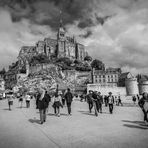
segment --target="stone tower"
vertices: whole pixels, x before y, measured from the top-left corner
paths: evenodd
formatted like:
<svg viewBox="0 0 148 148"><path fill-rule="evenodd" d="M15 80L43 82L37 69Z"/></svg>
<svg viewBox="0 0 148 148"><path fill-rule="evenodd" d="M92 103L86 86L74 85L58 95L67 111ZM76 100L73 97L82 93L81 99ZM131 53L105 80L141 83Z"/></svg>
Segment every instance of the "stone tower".
<svg viewBox="0 0 148 148"><path fill-rule="evenodd" d="M58 45L57 46L57 55L58 59L60 57L65 57L65 44L66 36L66 32L63 26L62 13L61 11L60 14L60 24L58 30L57 37L57 41Z"/></svg>

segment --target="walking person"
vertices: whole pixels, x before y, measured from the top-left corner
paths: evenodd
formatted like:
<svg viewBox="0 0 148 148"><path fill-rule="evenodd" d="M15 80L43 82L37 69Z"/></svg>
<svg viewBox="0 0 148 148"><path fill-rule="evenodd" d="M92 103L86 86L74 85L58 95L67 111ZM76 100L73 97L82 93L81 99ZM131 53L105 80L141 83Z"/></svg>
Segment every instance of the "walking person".
<svg viewBox="0 0 148 148"><path fill-rule="evenodd" d="M7 95L8 101L9 110L11 110L11 106L13 105L13 92L9 92Z"/></svg>
<svg viewBox="0 0 148 148"><path fill-rule="evenodd" d="M142 98L140 99L138 103L143 112L144 116L144 121L146 124L147 126L148 124L148 116L147 118L148 114L148 94L146 92L142 94Z"/></svg>
<svg viewBox="0 0 148 148"><path fill-rule="evenodd" d="M45 91L45 96L44 97L46 98L47 102L47 107L46 112L48 113L49 108L49 104L51 101L51 96L47 93L49 92Z"/></svg>
<svg viewBox="0 0 148 148"><path fill-rule="evenodd" d="M19 97L19 100L20 108L22 108L23 102L23 96L22 93Z"/></svg>
<svg viewBox="0 0 148 148"><path fill-rule="evenodd" d="M113 107L114 101L114 97L112 96L112 92L109 92L108 101L109 99L109 111L111 115L113 112Z"/></svg>
<svg viewBox="0 0 148 148"><path fill-rule="evenodd" d="M26 94L25 98L26 100L26 108L29 108L30 106L30 102L31 98L29 94Z"/></svg>
<svg viewBox="0 0 148 148"><path fill-rule="evenodd" d="M67 106L68 111L68 115L72 115L71 112L71 105L73 100L73 96L70 90L70 88L68 88L67 91L66 95L65 93L65 98Z"/></svg>
<svg viewBox="0 0 148 148"><path fill-rule="evenodd" d="M101 96L101 92L98 92L98 96L97 94L98 100L98 112L102 113L102 107L103 101L103 97Z"/></svg>
<svg viewBox="0 0 148 148"><path fill-rule="evenodd" d="M38 95L39 98L38 102L38 106L40 114L40 124L44 124L42 123L46 122L46 110L48 105L48 101L46 97L45 96L45 90L43 89L40 90L40 95Z"/></svg>
<svg viewBox="0 0 148 148"><path fill-rule="evenodd" d="M121 99L120 95L119 97L118 95L118 104L116 105L120 106L119 105L123 106Z"/></svg>
<svg viewBox="0 0 148 148"><path fill-rule="evenodd" d="M63 92L61 96L62 98L62 105L65 106L65 98Z"/></svg>
<svg viewBox="0 0 148 148"><path fill-rule="evenodd" d="M91 114L91 111L93 107L93 101L92 97L93 91L89 90L89 92L87 96L86 96L87 98L87 102L89 106L89 111Z"/></svg>
<svg viewBox="0 0 148 148"><path fill-rule="evenodd" d="M106 107L108 106L108 98L106 94L104 97L105 108Z"/></svg>
<svg viewBox="0 0 148 148"><path fill-rule="evenodd" d="M137 99L135 95L132 97L132 99L135 105L136 102L136 98Z"/></svg>
<svg viewBox="0 0 148 148"><path fill-rule="evenodd" d="M55 115L59 117L60 117L60 107L64 108L63 107L61 101L62 101L61 92L59 91L55 93L53 106Z"/></svg>
<svg viewBox="0 0 148 148"><path fill-rule="evenodd" d="M95 112L95 115L98 116L99 107L98 102L98 95L96 90L95 92L93 92L92 96L93 100L93 104Z"/></svg>

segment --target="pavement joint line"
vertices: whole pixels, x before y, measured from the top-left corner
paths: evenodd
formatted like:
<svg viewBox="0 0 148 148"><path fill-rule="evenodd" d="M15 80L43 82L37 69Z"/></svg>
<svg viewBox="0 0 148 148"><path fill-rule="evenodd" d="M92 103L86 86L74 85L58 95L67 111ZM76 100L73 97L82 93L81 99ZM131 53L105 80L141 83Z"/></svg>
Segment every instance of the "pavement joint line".
<svg viewBox="0 0 148 148"><path fill-rule="evenodd" d="M34 124L31 124L38 129L39 130L40 130L43 135L53 143L59 148L63 148L61 146L52 139L50 138L52 137L50 137L40 128ZM28 118L28 117L21 109L22 114L24 115L27 120Z"/></svg>

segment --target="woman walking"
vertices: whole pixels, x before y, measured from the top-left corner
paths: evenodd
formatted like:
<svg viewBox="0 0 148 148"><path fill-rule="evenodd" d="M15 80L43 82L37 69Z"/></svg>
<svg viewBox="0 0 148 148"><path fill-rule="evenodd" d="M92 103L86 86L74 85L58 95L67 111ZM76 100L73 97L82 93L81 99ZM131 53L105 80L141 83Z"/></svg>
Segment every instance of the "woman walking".
<svg viewBox="0 0 148 148"><path fill-rule="evenodd" d="M60 91L55 93L53 106L55 115L58 115L56 116L60 117L60 107L64 108L63 107L63 106L61 102L62 100L62 96L61 98L62 93Z"/></svg>
<svg viewBox="0 0 148 148"><path fill-rule="evenodd" d="M11 107L13 104L13 92L9 92L7 96L8 100L9 111L10 109L11 111Z"/></svg>
<svg viewBox="0 0 148 148"><path fill-rule="evenodd" d="M40 93L38 96L39 97L38 102L38 106L40 114L40 124L44 124L42 123L46 122L46 110L48 106L48 101L46 96L45 98L45 91L46 90L42 89L41 88Z"/></svg>

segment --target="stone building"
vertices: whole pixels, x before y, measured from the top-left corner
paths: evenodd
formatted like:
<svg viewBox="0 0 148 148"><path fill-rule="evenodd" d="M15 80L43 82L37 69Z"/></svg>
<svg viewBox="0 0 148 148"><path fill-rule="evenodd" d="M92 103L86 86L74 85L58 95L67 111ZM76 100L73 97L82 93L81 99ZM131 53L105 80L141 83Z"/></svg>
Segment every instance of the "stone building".
<svg viewBox="0 0 148 148"><path fill-rule="evenodd" d="M121 74L121 69L119 68L108 68L105 70L95 70L93 73L93 81L96 85L97 82L97 84L101 84L103 86L116 86L118 85L119 77Z"/></svg>
<svg viewBox="0 0 148 148"><path fill-rule="evenodd" d="M52 60L53 56L55 58L67 57L71 59L72 60L76 60L83 61L87 53L85 50L85 49L84 45L81 44L76 41L75 37L70 37L66 35L66 32L63 26L62 21L60 21L60 25L58 29L57 38L55 39L50 38L46 38L42 41L38 41L35 46L23 46L20 51L19 54L18 59L19 65L19 69L22 69L23 66L26 65L27 61L29 64L32 57L37 55L41 55L41 54L46 56L50 59L48 60Z"/></svg>

